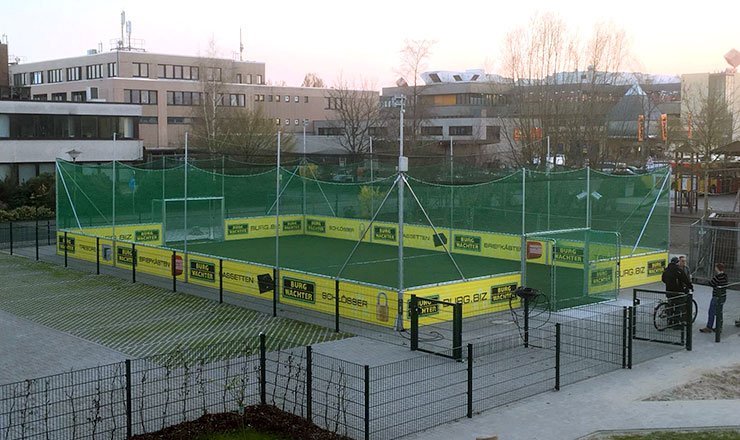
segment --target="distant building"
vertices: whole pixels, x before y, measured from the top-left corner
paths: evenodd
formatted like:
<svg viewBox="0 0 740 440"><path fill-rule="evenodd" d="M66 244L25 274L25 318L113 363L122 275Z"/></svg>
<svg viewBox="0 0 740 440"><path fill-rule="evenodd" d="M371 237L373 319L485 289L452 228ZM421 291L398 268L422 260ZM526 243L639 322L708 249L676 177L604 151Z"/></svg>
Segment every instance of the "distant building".
<svg viewBox="0 0 740 440"><path fill-rule="evenodd" d="M703 73L685 74L681 76L682 90L682 97L680 111L682 120L688 122L690 113L699 111L705 106L708 96L714 96L726 105L731 117L724 128L724 132L725 144L735 141L740 140L740 73L728 71L719 73ZM693 113L692 118L698 116Z"/></svg>
<svg viewBox="0 0 740 440"><path fill-rule="evenodd" d="M101 102L138 104L142 109L139 131L145 149L165 151L169 148L182 146L185 133L193 115L193 108L201 103L204 96L203 79L214 79L222 84L219 89L221 105L253 109L261 106L265 117L271 119L284 132L298 133L303 131L303 119L308 120L308 134L314 133L314 122L335 119L334 110L330 109L326 89L267 85L265 64L261 62L156 54L119 47L110 52L99 53L95 50L84 56L39 62L10 65L11 86L30 86L32 99L42 101Z"/></svg>

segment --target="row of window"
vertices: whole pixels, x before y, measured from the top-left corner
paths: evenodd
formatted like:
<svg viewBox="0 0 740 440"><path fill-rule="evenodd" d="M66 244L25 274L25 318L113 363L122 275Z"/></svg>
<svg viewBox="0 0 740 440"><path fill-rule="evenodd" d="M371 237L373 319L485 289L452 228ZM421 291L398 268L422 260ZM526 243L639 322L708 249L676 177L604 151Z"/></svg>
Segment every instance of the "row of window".
<svg viewBox="0 0 740 440"><path fill-rule="evenodd" d="M144 104L155 105L157 104L157 90L146 90L124 89L124 103Z"/></svg>
<svg viewBox="0 0 740 440"><path fill-rule="evenodd" d="M473 126L449 126L449 136L473 136ZM486 139L496 143L500 141L500 136L501 126L486 126ZM443 126L423 126L421 129L421 134L425 136L443 136Z"/></svg>
<svg viewBox="0 0 740 440"><path fill-rule="evenodd" d="M162 64L158 64L157 69L157 74L158 78L174 79L199 80L199 67L195 66ZM146 73L148 78L148 66L147 64Z"/></svg>
<svg viewBox="0 0 740 440"><path fill-rule="evenodd" d="M76 139L112 139L115 132L118 139L138 139L138 122L136 117L100 116L61 115L0 114L0 138L17 139L57 139L61 140Z"/></svg>
<svg viewBox="0 0 740 440"><path fill-rule="evenodd" d="M13 84L17 86L32 85L37 85L47 83L59 83L65 81L79 81L83 79L81 66L73 67L46 70L46 82L44 79L44 72L40 71L17 73L13 75ZM104 64L85 65L86 79L99 79L104 78ZM107 63L107 77L113 77L118 76L117 62ZM66 72L66 77L62 75Z"/></svg>
<svg viewBox="0 0 740 440"><path fill-rule="evenodd" d="M88 91L75 91L70 93L72 103L73 102L86 102L88 97ZM51 93L51 101L62 102L67 101L67 92L60 92L56 93ZM40 101L48 101L48 94L33 94L33 100ZM98 89L93 87L94 88L90 88L89 94L90 99L98 99Z"/></svg>

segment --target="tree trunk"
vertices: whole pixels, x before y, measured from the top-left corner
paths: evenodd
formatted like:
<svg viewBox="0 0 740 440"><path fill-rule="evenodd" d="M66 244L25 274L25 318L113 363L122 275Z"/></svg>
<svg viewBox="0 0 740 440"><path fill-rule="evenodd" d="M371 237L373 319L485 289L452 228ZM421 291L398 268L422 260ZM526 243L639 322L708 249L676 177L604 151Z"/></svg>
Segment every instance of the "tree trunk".
<svg viewBox="0 0 740 440"><path fill-rule="evenodd" d="M704 198L704 215L706 216L708 212L708 208L709 206L708 202L709 198L709 190L710 186L709 181L709 173L708 168L705 172L704 181L705 185Z"/></svg>

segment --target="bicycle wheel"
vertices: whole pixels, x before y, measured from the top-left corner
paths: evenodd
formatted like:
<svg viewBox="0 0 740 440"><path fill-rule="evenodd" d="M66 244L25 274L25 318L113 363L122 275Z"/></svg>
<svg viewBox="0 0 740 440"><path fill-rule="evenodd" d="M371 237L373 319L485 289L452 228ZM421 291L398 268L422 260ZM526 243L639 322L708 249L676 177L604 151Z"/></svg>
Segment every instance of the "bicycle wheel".
<svg viewBox="0 0 740 440"><path fill-rule="evenodd" d="M693 304L692 313L692 323L695 322L698 312L698 306L696 301L692 299Z"/></svg>
<svg viewBox="0 0 740 440"><path fill-rule="evenodd" d="M655 328L659 331L663 331L669 327L668 312L668 302L661 302L654 308L653 321Z"/></svg>

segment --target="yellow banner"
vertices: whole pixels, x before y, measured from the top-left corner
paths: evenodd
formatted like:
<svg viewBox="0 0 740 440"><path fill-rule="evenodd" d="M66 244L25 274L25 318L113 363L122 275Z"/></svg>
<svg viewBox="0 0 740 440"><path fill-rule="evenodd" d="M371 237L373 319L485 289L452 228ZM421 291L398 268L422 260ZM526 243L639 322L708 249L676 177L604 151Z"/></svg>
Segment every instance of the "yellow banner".
<svg viewBox="0 0 740 440"><path fill-rule="evenodd" d="M408 322L408 306L410 295L414 294L420 298L429 298L452 303L463 303L463 317L467 317L490 313L509 309L510 305L509 301L514 295L514 290L521 284L521 275L518 273L495 276L486 278L412 289L406 291L406 312L403 319ZM442 312L447 312L442 319L439 308L429 307L426 313L423 306L420 317L419 325L431 324L443 319L452 319L452 312L443 309L449 306L443 306ZM518 308L521 301L516 297L511 303L511 307Z"/></svg>
<svg viewBox="0 0 740 440"><path fill-rule="evenodd" d="M146 246L137 245L135 249L136 265L136 270L141 272L159 276L170 279L173 275L173 255L172 251ZM182 268L182 255L178 253L174 261L176 275L178 279L184 279ZM125 260L126 251L122 252L117 252L117 256ZM119 244L118 248L125 247Z"/></svg>
<svg viewBox="0 0 740 440"><path fill-rule="evenodd" d="M150 224L128 225L116 226L115 230L116 234L117 240L130 241L155 245L162 245L162 225L158 223ZM112 227L99 227L97 228L83 228L81 232L91 235L103 237L112 237Z"/></svg>
<svg viewBox="0 0 740 440"><path fill-rule="evenodd" d="M660 252L651 254L640 256L622 258L620 262L620 288L632 287L649 283L660 282L662 278L662 274L667 264L668 256L668 252Z"/></svg>
<svg viewBox="0 0 740 440"><path fill-rule="evenodd" d="M235 218L225 220L225 240L239 240L243 239L273 237L275 236L275 216L270 217ZM303 223L302 216L280 216L280 235L282 236L303 234Z"/></svg>
<svg viewBox="0 0 740 440"><path fill-rule="evenodd" d="M97 244L96 237L91 237L79 234L68 232L66 245L68 257L71 257L92 262L97 262ZM99 239L100 255L100 263L106 265L112 265L113 256L112 247L112 241L108 239ZM57 255L64 255L65 241L64 236L64 232L57 232Z"/></svg>
<svg viewBox="0 0 740 440"><path fill-rule="evenodd" d="M296 272L285 270L280 270L279 294L280 302L319 311L333 315L335 311L334 295L335 289L335 281L332 279Z"/></svg>
<svg viewBox="0 0 740 440"><path fill-rule="evenodd" d="M609 260L605 261L591 263L589 273L589 281L588 294L596 294L611 291L615 291L617 288L618 277L617 273L616 260Z"/></svg>
<svg viewBox="0 0 740 440"><path fill-rule="evenodd" d="M393 327L395 323L398 309L397 300L397 292L378 287L349 282L340 281L339 286L339 300L340 316L344 318L350 318L386 327ZM334 302L333 292L329 301Z"/></svg>
<svg viewBox="0 0 740 440"><path fill-rule="evenodd" d="M273 279L273 269L269 267L255 265L228 260L224 260L222 269L223 273L223 286L224 290L240 294L250 295L272 301L274 288ZM193 256L194 259L199 257Z"/></svg>

